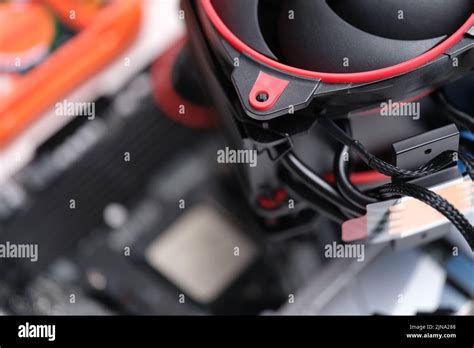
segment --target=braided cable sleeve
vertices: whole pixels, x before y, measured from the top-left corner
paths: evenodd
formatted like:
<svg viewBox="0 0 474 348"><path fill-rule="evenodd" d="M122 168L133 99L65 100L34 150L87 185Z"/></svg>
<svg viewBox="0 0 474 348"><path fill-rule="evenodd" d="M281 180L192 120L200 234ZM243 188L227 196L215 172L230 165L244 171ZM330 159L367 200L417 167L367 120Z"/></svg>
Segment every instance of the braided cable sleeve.
<svg viewBox="0 0 474 348"><path fill-rule="evenodd" d="M320 122L334 139L340 142L344 145L353 149L369 167L385 175L396 178L413 179L436 173L457 161L458 153L455 151L445 151L427 163L414 170L408 170L397 167L382 160L369 152L362 143L354 139L340 128L335 122L324 117ZM374 190L374 197L381 199L397 196L409 196L421 201L444 215L461 233L474 252L474 228L463 214L450 203L439 195L423 187L414 184L403 182L397 182L384 185ZM472 179L474 180L474 160L468 156L461 155Z"/></svg>
<svg viewBox="0 0 474 348"><path fill-rule="evenodd" d="M361 158L367 158L366 164L370 167L387 176L403 178L417 178L436 173L454 162L456 151L445 151L427 163L414 170L408 170L400 168L388 163L368 152L364 146L359 141L353 140L352 147L358 154L362 154Z"/></svg>
<svg viewBox="0 0 474 348"><path fill-rule="evenodd" d="M400 195L409 196L419 200L435 209L442 214L459 230L473 251L474 251L474 228L462 213L444 198L432 191L420 186L409 183L398 183L394 184L388 184L376 189L376 194L384 196L398 196Z"/></svg>
<svg viewBox="0 0 474 348"><path fill-rule="evenodd" d="M415 170L408 170L402 169L390 164L370 153L361 142L352 138L331 120L324 118L319 122L326 127L325 128L333 138L345 145L353 149L369 167L387 176L403 178L418 178L438 172L454 162L456 151L445 151L424 165Z"/></svg>

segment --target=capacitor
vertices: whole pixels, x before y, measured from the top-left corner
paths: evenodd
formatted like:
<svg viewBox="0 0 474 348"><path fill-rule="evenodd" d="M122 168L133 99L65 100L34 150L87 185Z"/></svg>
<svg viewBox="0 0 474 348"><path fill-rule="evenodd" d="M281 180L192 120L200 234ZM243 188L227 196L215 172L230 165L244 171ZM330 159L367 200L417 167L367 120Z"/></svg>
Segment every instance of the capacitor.
<svg viewBox="0 0 474 348"><path fill-rule="evenodd" d="M2 29L0 32L0 72L13 73L21 73L27 71L45 59L49 54L51 47L53 46L57 31L54 16L46 6L36 2L5 2L0 4L0 25Z"/></svg>

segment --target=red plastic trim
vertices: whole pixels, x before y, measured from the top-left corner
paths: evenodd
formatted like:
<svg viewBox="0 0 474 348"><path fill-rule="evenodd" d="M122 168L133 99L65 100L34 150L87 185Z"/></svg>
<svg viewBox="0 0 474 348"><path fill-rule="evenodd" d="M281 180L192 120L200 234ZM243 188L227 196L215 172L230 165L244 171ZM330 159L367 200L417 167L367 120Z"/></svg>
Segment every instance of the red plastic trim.
<svg viewBox="0 0 474 348"><path fill-rule="evenodd" d="M275 103L279 98L289 84L289 81L280 79L273 76L267 74L261 71L258 76L256 81L249 95L249 103L255 110L264 111L272 108ZM267 96L267 99L264 101L259 101L258 96L262 94Z"/></svg>
<svg viewBox="0 0 474 348"><path fill-rule="evenodd" d="M385 182L391 178L375 171L362 171L360 172L355 172L351 174L350 179L351 182L356 185L364 185ZM325 180L331 183L335 183L335 175L331 173L324 175Z"/></svg>
<svg viewBox="0 0 474 348"><path fill-rule="evenodd" d="M152 80L151 78L153 96L156 103L166 116L176 122L188 127L198 129L205 129L215 127L217 123L214 110L210 107L206 107L194 104L180 96L176 91L173 85L173 70L178 54L187 42L187 38L184 37L177 41L161 56L153 63L151 72ZM180 105L184 105L186 109L185 115L179 113Z"/></svg>
<svg viewBox="0 0 474 348"><path fill-rule="evenodd" d="M286 200L288 196L288 192L284 189L278 189L274 194L274 196L270 198L264 195L260 195L258 198L258 204L262 209L269 210L273 210L279 207Z"/></svg>
<svg viewBox="0 0 474 348"><path fill-rule="evenodd" d="M233 33L223 22L215 10L211 0L201 0L201 4L209 19L220 34L236 49L240 52L246 53L252 57L267 65L285 72L299 76L320 79L325 82L332 83L363 83L386 79L395 76L417 69L432 60L441 55L452 47L462 39L464 35L474 24L474 14L452 35L444 41L429 51L419 56L399 64L381 69L357 73L324 73L301 69L280 63L262 54L248 46L236 36Z"/></svg>

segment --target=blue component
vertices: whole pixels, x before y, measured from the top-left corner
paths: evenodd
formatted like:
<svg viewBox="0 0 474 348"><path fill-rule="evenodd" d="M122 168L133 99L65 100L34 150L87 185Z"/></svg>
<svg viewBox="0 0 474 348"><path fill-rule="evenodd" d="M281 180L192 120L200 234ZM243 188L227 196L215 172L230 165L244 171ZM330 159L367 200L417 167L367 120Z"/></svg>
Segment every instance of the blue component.
<svg viewBox="0 0 474 348"><path fill-rule="evenodd" d="M464 255L461 254L457 256L451 256L448 261L446 266L448 277L451 279L471 296L474 296L474 260Z"/></svg>
<svg viewBox="0 0 474 348"><path fill-rule="evenodd" d="M473 133L469 131L462 131L460 134L462 138L468 140L472 142L474 142L474 133Z"/></svg>

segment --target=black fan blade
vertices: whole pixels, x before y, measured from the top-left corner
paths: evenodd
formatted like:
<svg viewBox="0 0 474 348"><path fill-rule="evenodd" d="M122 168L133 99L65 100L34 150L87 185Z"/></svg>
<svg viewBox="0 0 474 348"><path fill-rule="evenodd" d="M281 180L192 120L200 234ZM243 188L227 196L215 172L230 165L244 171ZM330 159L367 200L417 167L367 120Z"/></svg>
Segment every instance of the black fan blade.
<svg viewBox="0 0 474 348"><path fill-rule="evenodd" d="M279 21L279 50L281 54L280 59L286 63L300 68L331 73L350 73L368 71L382 68L397 64L418 56L431 49L443 40L446 36L422 40L414 40L408 41L388 39L365 32L349 24L336 14L326 1L290 0L284 0ZM368 16L368 21L373 19Z"/></svg>
<svg viewBox="0 0 474 348"><path fill-rule="evenodd" d="M352 25L366 32L382 37L401 40L422 40L452 34L465 22L474 10L474 0L328 0L328 4L339 16Z"/></svg>
<svg viewBox="0 0 474 348"><path fill-rule="evenodd" d="M258 13L259 1L257 0L214 0L213 2L214 8L228 28L241 40L254 49L271 58L277 60L277 58L266 43L260 28Z"/></svg>

